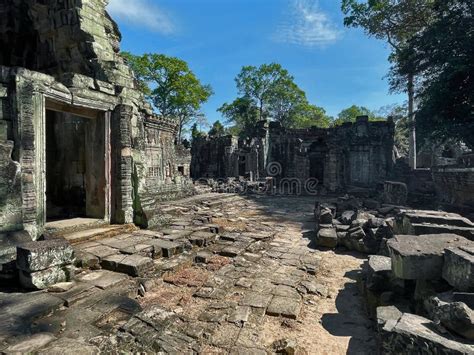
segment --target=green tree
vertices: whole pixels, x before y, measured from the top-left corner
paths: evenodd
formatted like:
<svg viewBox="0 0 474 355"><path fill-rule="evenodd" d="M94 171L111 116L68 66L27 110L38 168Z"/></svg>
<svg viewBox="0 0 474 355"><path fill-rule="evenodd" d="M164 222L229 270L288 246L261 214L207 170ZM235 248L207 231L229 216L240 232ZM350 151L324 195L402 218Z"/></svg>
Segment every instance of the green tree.
<svg viewBox="0 0 474 355"><path fill-rule="evenodd" d="M293 78L281 65L274 63L262 65L258 67L252 66L244 66L236 78L237 89L241 96L229 104L225 103L219 110L242 135L252 135L257 121L270 118L287 128L302 128L314 125L323 127L328 125L328 119L323 109L308 103L305 92L298 87Z"/></svg>
<svg viewBox="0 0 474 355"><path fill-rule="evenodd" d="M338 115L337 119L332 123L335 125L339 125L346 122L354 122L358 116L368 116L369 121L377 121L384 120L384 118L374 113L374 112L363 106L352 105L352 106L342 110Z"/></svg>
<svg viewBox="0 0 474 355"><path fill-rule="evenodd" d="M228 104L226 103L219 108L218 111L221 112L224 117L227 118L228 122L234 126L234 133L237 133L242 136L248 135L252 135L254 128L256 124L259 120L259 111L252 100L248 97L245 96L240 98L235 99L232 103Z"/></svg>
<svg viewBox="0 0 474 355"><path fill-rule="evenodd" d="M122 54L134 72L140 89L149 99L160 115L176 119L178 126L178 141L182 141L183 128L195 120L199 114L200 106L208 100L213 93L210 85L203 85L191 70L186 62L175 57L171 57L161 54L145 54L141 56L136 56L127 52L122 53Z"/></svg>
<svg viewBox="0 0 474 355"><path fill-rule="evenodd" d="M305 103L298 111L298 115L294 119L292 123L292 128L299 128L301 129L314 127L323 128L327 128L331 126L332 118L326 114L326 111L322 108L311 104Z"/></svg>
<svg viewBox="0 0 474 355"><path fill-rule="evenodd" d="M220 137L225 135L225 129L224 127L218 119L217 121L215 121L210 130L208 134L211 137Z"/></svg>
<svg viewBox="0 0 474 355"><path fill-rule="evenodd" d="M203 132L198 128L198 124L196 123L194 123L191 128L191 139L193 140L201 138L203 138L206 136L204 132Z"/></svg>
<svg viewBox="0 0 474 355"><path fill-rule="evenodd" d="M439 141L444 141L448 138L453 138L461 140L471 148L474 148L474 20L474 3L470 0L436 0L435 5L435 20L421 32L415 35L401 53L399 63L396 69L402 76L411 70L415 70L419 75L417 95L419 101L416 124L421 137L432 142Z"/></svg>
<svg viewBox="0 0 474 355"><path fill-rule="evenodd" d="M344 24L349 27L362 27L368 35L380 39L387 41L392 48L392 53L390 57L391 62L395 63L399 60L399 56L409 40L416 34L423 30L432 21L433 15L432 9L434 0L366 0L361 2L360 0L342 0L342 10L345 15ZM408 95L408 115L411 127L410 142L410 164L413 169L416 168L416 144L414 108L415 92L415 81L416 71L412 66L404 76L403 80L405 84L404 89ZM401 87L399 86L393 88L396 89Z"/></svg>

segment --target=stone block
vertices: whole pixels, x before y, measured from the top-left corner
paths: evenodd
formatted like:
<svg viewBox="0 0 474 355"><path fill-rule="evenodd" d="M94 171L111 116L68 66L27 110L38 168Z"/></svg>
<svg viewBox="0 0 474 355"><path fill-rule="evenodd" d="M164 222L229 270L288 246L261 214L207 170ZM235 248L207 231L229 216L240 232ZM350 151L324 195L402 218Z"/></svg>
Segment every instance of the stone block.
<svg viewBox="0 0 474 355"><path fill-rule="evenodd" d="M366 287L372 291L380 292L384 291L388 291L390 288L390 280L392 276L392 270L391 259L388 257L377 255L373 255L368 258L366 273Z"/></svg>
<svg viewBox="0 0 474 355"><path fill-rule="evenodd" d="M201 247L207 246L216 240L216 234L210 232L202 231L197 231L199 232L195 232L189 236L189 241L194 245Z"/></svg>
<svg viewBox="0 0 474 355"><path fill-rule="evenodd" d="M27 272L19 269L19 278L21 286L28 289L46 289L50 286L62 282L68 282L73 278L75 269L71 264L66 266L54 266L44 270L33 272Z"/></svg>
<svg viewBox="0 0 474 355"><path fill-rule="evenodd" d="M345 225L350 225L357 217L357 212L352 210L348 210L348 211L343 212L340 218L339 218L341 222Z"/></svg>
<svg viewBox="0 0 474 355"><path fill-rule="evenodd" d="M338 239L337 234L335 229L331 228L325 228L319 230L317 236L317 243L318 245L323 247L334 248L336 247L338 243Z"/></svg>
<svg viewBox="0 0 474 355"><path fill-rule="evenodd" d="M381 344L381 353L386 354L418 354L421 352L428 354L470 354L474 353L474 345L453 340L447 335L437 331L436 324L423 317L407 313L404 313L398 321L388 321L380 332Z"/></svg>
<svg viewBox="0 0 474 355"><path fill-rule="evenodd" d="M48 268L70 264L73 262L74 255L74 251L70 244L66 240L56 239L55 240L41 241L25 243L17 247L17 267L21 270L30 273L48 269Z"/></svg>
<svg viewBox="0 0 474 355"><path fill-rule="evenodd" d="M272 316L281 316L293 319L297 319L301 310L301 300L299 299L291 298L287 297L275 296L271 301L265 313Z"/></svg>
<svg viewBox="0 0 474 355"><path fill-rule="evenodd" d="M144 273L149 270L153 267L153 261L151 258L145 257L135 254L129 255L117 254L104 258L101 264L104 269L126 274L136 277L139 276L143 276Z"/></svg>
<svg viewBox="0 0 474 355"><path fill-rule="evenodd" d="M165 240L158 239L151 241L150 240L150 244L155 248L155 253L160 253L161 250L161 255L168 258L172 257L174 255L182 253L184 248L182 244L169 241Z"/></svg>
<svg viewBox="0 0 474 355"><path fill-rule="evenodd" d="M470 291L474 290L474 246L464 246L466 247L452 248L447 248L445 251L443 271L443 278L452 286L458 290L463 291Z"/></svg>
<svg viewBox="0 0 474 355"><path fill-rule="evenodd" d="M436 322L439 322L448 329L465 338L470 340L474 340L474 311L464 303L460 302L453 302L451 293L447 295L441 295L438 297L431 297L425 300L425 307L431 319Z"/></svg>
<svg viewBox="0 0 474 355"><path fill-rule="evenodd" d="M390 253L392 264L392 270L395 277L403 279L414 280L431 280L441 278L443 269L445 249L449 247L467 246L473 243L460 236L452 234L441 234L437 235L423 235L419 236L405 235L397 235L386 243Z"/></svg>
<svg viewBox="0 0 474 355"><path fill-rule="evenodd" d="M248 306L258 308L266 308L270 302L273 296L270 294L265 294L254 292L248 292L246 293L245 293L239 304L239 305L244 306Z"/></svg>

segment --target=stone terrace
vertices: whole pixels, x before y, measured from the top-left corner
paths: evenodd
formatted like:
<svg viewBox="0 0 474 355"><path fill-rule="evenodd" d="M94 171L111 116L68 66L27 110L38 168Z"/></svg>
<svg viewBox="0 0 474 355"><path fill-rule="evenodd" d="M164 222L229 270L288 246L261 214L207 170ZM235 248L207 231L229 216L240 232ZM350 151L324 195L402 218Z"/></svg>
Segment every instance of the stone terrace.
<svg viewBox="0 0 474 355"><path fill-rule="evenodd" d="M365 315L355 280L364 258L351 253L342 254L314 249L312 239L315 226L312 211L315 198L295 197L263 197L245 198L231 194L215 195L210 194L180 201L163 206L163 226L158 230L138 230L74 245L78 272L74 282L55 285L46 292L0 293L0 304L6 315L1 321L0 350L8 352L44 351L51 352L69 349L83 353L127 351L202 353L260 353L297 350L309 352L345 353L349 351L374 352L375 338L369 319Z"/></svg>

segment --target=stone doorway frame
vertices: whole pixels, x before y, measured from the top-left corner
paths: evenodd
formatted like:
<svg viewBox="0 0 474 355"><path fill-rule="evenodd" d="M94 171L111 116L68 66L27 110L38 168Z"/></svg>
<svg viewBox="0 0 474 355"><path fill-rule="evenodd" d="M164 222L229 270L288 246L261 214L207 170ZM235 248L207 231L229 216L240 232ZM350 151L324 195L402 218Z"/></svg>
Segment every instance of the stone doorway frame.
<svg viewBox="0 0 474 355"><path fill-rule="evenodd" d="M103 199L104 208L102 218L92 217L92 218L101 220L105 223L110 223L111 217L111 140L111 133L110 124L111 116L110 112L78 107L71 105L62 103L51 99L46 96L44 102L44 108L41 120L45 120L39 124L43 125L44 132L46 132L46 111L52 111L58 113L69 113L79 117L91 120L103 120L100 124L100 134L103 140L103 164L102 168L104 171L104 188L103 195L99 198ZM44 174L39 178L44 179L44 185L47 185L46 150L48 145L46 134L39 138L43 141L41 144L44 149L44 155L42 155L44 162L40 163L44 165ZM46 189L45 187L44 201L44 217L43 222L47 224L47 202ZM86 149L94 149L94 147L86 147Z"/></svg>

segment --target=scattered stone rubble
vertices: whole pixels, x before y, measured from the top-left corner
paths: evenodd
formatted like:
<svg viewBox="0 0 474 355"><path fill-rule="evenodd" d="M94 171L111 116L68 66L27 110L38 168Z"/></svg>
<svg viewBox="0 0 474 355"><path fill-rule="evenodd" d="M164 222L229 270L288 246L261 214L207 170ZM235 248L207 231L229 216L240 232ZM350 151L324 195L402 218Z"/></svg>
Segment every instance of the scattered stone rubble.
<svg viewBox="0 0 474 355"><path fill-rule="evenodd" d="M316 241L320 247L329 248L343 247L350 250L371 254L366 264L361 286L365 297L369 316L377 321L380 352L388 354L425 351L429 353L447 353L466 354L474 352L474 292L474 257L474 224L468 219L457 214L438 211L415 210L401 206L380 203L370 200L363 200L347 196L334 200L317 201L315 208L315 216L317 223ZM385 189L385 200L389 191L395 191L400 185L391 183Z"/></svg>

